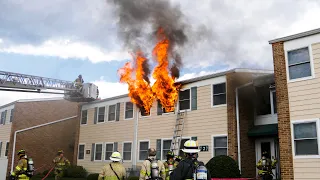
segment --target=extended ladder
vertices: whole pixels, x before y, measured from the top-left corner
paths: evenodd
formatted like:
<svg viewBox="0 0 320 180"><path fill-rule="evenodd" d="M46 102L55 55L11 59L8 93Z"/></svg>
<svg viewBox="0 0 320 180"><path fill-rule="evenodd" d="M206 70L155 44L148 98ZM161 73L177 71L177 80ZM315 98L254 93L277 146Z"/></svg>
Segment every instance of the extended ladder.
<svg viewBox="0 0 320 180"><path fill-rule="evenodd" d="M186 117L187 113L187 110L183 111L181 111L177 110L176 122L174 127L174 131L170 150L173 151L176 156L179 156L181 142L182 140L183 131L184 127L184 121Z"/></svg>

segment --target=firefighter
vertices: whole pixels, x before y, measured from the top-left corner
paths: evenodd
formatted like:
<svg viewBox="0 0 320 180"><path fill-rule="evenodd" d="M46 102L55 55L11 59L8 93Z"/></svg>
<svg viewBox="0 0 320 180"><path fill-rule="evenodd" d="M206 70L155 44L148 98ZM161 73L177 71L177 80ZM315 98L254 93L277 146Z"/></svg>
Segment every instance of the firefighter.
<svg viewBox="0 0 320 180"><path fill-rule="evenodd" d="M175 161L178 163L182 160L182 157L178 155L178 156L175 157Z"/></svg>
<svg viewBox="0 0 320 180"><path fill-rule="evenodd" d="M142 167L140 172L140 176L139 180L145 180L149 179L160 180L165 180L166 176L165 168L163 163L160 160L156 159L156 151L154 148L150 148L148 151L148 158L143 162Z"/></svg>
<svg viewBox="0 0 320 180"><path fill-rule="evenodd" d="M22 150L19 150L17 154L19 157L18 165L17 165L13 171L10 176L10 180L17 180L15 179L22 180L27 180L31 179L27 176L28 164L28 162L25 150L21 149Z"/></svg>
<svg viewBox="0 0 320 180"><path fill-rule="evenodd" d="M276 168L277 160L274 159L274 157L272 157L272 161L269 157L269 156L268 152L264 151L262 154L262 158L259 160L257 164L258 172L259 177L260 177L264 180L272 180L273 178L273 174L272 169L274 169Z"/></svg>
<svg viewBox="0 0 320 180"><path fill-rule="evenodd" d="M76 88L80 89L81 88L83 83L84 83L84 79L83 81L82 75L79 75L77 79L75 80L75 84Z"/></svg>
<svg viewBox="0 0 320 180"><path fill-rule="evenodd" d="M64 153L63 150L59 150L57 155L58 156L53 159L53 163L55 164L55 172L54 170L55 176L55 180L59 180L63 177L64 173L64 171L67 167L71 165L69 160L68 159L64 157Z"/></svg>
<svg viewBox="0 0 320 180"><path fill-rule="evenodd" d="M205 168L205 166L203 162L197 160L199 149L197 142L192 140L189 140L184 143L184 149L182 150L185 154L185 158L181 161L180 161L178 165L170 175L170 179L175 180L190 180L194 179L201 180L211 180L211 176L209 171Z"/></svg>
<svg viewBox="0 0 320 180"><path fill-rule="evenodd" d="M167 157L167 161L164 162L165 169L166 173L166 180L169 180L170 179L170 175L175 168L177 167L178 163L178 162L174 160L174 153L171 151L169 151L166 156Z"/></svg>
<svg viewBox="0 0 320 180"><path fill-rule="evenodd" d="M121 156L119 152L113 152L111 156L110 155L110 159L112 162L108 164L103 167L101 172L99 175L98 180L124 180L126 176L126 171L124 167L120 162L122 160Z"/></svg>

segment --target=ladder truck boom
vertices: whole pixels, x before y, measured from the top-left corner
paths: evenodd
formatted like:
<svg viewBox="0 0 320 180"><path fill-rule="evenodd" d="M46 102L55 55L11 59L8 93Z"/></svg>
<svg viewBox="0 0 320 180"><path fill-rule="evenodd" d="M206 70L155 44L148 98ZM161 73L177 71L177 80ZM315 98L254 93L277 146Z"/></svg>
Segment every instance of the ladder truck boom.
<svg viewBox="0 0 320 180"><path fill-rule="evenodd" d="M59 94L63 94L65 99L70 101L77 102L88 102L96 100L98 96L98 87L91 83L83 83L81 88L76 87L74 82L70 81L67 81L56 79L24 74L9 72L4 71L0 71L0 91L12 91L23 92L44 93Z"/></svg>

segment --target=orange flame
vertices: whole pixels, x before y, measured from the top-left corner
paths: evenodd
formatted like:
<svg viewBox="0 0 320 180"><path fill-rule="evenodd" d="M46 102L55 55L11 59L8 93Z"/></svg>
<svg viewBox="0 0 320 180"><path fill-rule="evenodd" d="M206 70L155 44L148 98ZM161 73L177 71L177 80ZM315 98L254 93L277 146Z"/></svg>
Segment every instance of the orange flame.
<svg viewBox="0 0 320 180"><path fill-rule="evenodd" d="M166 112L170 112L174 110L176 101L178 97L178 91L173 78L169 75L169 70L168 52L170 43L168 38L165 35L163 29L160 28L157 34L158 42L153 50L153 55L155 56L158 63L158 66L156 66L153 75L153 77L156 81L152 87L152 90L156 95Z"/></svg>
<svg viewBox="0 0 320 180"><path fill-rule="evenodd" d="M151 88L150 82L148 82L144 79L145 73L143 67L143 65L147 60L143 55L141 51L137 51L135 59L135 64L136 68L134 69L131 67L131 63L127 62L124 67L118 70L120 77L120 82L125 82L128 84L129 96L132 102L136 104L141 108L143 107L146 113L148 114L155 99L157 98L166 112L174 111L176 102L178 98L178 88L181 86L175 84L175 79L170 75L169 70L169 62L168 58L170 42L164 31L160 28L157 33L157 43L153 50L153 54L158 64L155 68L152 76L156 81ZM136 79L131 78L133 71L135 72Z"/></svg>
<svg viewBox="0 0 320 180"><path fill-rule="evenodd" d="M144 78L143 63L147 60L139 50L136 54L136 69L131 68L131 63L129 62L126 63L125 66L118 71L121 77L119 82L125 82L128 84L129 96L134 104L137 104L139 107L144 109L147 115L150 111L151 107L155 97L154 97L151 86L150 85ZM132 75L135 69L136 74L136 79L132 79Z"/></svg>

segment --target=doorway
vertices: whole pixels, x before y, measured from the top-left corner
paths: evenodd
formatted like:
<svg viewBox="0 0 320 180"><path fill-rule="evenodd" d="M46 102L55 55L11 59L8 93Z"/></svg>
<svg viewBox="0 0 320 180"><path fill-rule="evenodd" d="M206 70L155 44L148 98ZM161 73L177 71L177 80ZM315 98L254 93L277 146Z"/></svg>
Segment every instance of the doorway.
<svg viewBox="0 0 320 180"><path fill-rule="evenodd" d="M260 160L262 156L262 152L267 151L270 157L267 158L272 158L272 157L276 158L278 162L277 164L277 168L275 169L273 169L273 179L278 179L279 175L279 162L278 149L278 145L274 138L265 138L261 139L256 139L255 143L256 155L256 164L257 164L259 160ZM258 176L258 169L256 169L256 173Z"/></svg>

